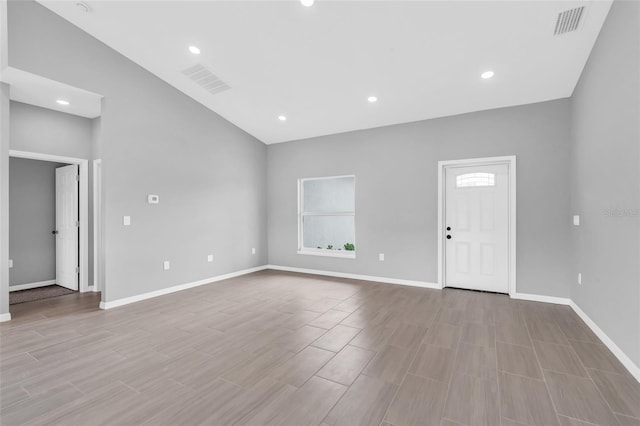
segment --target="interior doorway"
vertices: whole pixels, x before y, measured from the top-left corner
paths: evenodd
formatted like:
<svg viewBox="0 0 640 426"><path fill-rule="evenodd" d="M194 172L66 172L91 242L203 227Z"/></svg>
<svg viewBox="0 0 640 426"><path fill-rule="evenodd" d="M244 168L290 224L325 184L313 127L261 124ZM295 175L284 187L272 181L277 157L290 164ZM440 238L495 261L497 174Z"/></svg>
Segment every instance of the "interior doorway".
<svg viewBox="0 0 640 426"><path fill-rule="evenodd" d="M440 162L439 219L439 277L442 287L452 287L509 294L515 293L515 157L500 157L479 159Z"/></svg>
<svg viewBox="0 0 640 426"><path fill-rule="evenodd" d="M42 206L47 208L50 216L45 226L48 235L40 246L23 247L23 251L16 249L10 255L10 276L13 275L10 285L10 298L16 300L19 292L27 290L34 294L23 295L24 301L36 300L77 291L84 292L89 291L88 269L89 217L88 194L88 160L13 150L9 153L11 161L31 162L32 166L39 163L38 168L51 170L48 178L49 190L54 193L49 195L54 201L53 205ZM56 278L36 280L21 277L14 280L21 272L41 265L37 264L36 254L44 250L54 250L54 273L49 268L48 277L53 273ZM28 187L14 187L13 191L20 191L23 197L33 203L40 202L41 197L38 193L30 192ZM20 225L18 220L12 221L10 216L10 238ZM14 217L20 214L16 212L17 204L10 201L10 208ZM37 236L45 232L40 222ZM10 181L10 187L17 182ZM14 254L20 259L13 259Z"/></svg>

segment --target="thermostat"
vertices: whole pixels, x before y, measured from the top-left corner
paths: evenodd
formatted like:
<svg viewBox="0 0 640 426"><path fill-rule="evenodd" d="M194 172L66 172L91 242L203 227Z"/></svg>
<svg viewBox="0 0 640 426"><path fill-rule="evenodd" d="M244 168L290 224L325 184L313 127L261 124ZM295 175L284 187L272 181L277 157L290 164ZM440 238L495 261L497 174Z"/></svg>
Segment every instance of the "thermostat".
<svg viewBox="0 0 640 426"><path fill-rule="evenodd" d="M148 203L151 204L158 204L159 202L159 195L148 194Z"/></svg>

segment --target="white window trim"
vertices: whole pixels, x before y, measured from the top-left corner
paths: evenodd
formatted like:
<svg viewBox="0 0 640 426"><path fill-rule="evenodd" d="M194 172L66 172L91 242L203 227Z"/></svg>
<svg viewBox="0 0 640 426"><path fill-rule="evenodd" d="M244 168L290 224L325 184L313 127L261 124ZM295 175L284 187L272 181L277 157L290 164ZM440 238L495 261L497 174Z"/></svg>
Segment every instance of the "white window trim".
<svg viewBox="0 0 640 426"><path fill-rule="evenodd" d="M340 175L338 176L303 178L298 179L298 210L297 214L298 222L298 248L297 253L303 255L307 255L342 258L351 259L356 259L356 251L322 249L312 248L305 248L303 244L303 217L308 216L353 216L355 221L355 210L352 212L303 212L304 188L303 181L335 179L342 178L354 178L354 186L355 184L355 175ZM355 241L352 243L355 245Z"/></svg>

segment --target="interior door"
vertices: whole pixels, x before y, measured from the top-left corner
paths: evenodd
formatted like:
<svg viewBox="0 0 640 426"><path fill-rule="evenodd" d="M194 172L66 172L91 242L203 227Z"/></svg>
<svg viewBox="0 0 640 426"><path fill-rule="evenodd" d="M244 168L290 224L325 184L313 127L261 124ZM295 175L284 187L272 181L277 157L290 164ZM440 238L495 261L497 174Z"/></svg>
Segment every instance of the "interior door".
<svg viewBox="0 0 640 426"><path fill-rule="evenodd" d="M74 290L78 290L78 275L77 271L79 254L78 201L78 165L63 166L56 169L56 284Z"/></svg>
<svg viewBox="0 0 640 426"><path fill-rule="evenodd" d="M508 165L504 164L491 165L451 166L446 168L445 181L445 286L505 293L509 293L509 192Z"/></svg>

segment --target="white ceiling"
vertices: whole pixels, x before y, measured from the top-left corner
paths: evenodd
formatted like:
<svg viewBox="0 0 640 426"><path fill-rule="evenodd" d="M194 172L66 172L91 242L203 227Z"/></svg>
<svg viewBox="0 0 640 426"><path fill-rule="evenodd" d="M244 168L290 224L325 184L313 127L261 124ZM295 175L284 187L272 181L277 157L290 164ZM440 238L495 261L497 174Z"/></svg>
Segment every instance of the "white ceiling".
<svg viewBox="0 0 640 426"><path fill-rule="evenodd" d="M15 68L7 67L2 72L1 81L10 84L10 99L12 100L89 118L94 118L100 116L102 95L91 92ZM66 100L69 105L59 105L56 100Z"/></svg>
<svg viewBox="0 0 640 426"><path fill-rule="evenodd" d="M264 142L274 143L367 128L567 97L571 95L610 7L611 1L334 1L318 0L312 8L303 7L297 0L279 1L85 1L91 7L88 13L81 12L72 1L40 0L42 4ZM212 95L183 75L181 71L198 63L205 65L230 86L230 90ZM558 13L582 5L588 6L578 31L557 36L553 35ZM489 68L495 72L495 78L482 80L479 75ZM187 49L189 45L197 45L203 53L195 57ZM373 105L367 102L368 95L376 95L379 101ZM287 122L278 121L278 115L287 115Z"/></svg>

